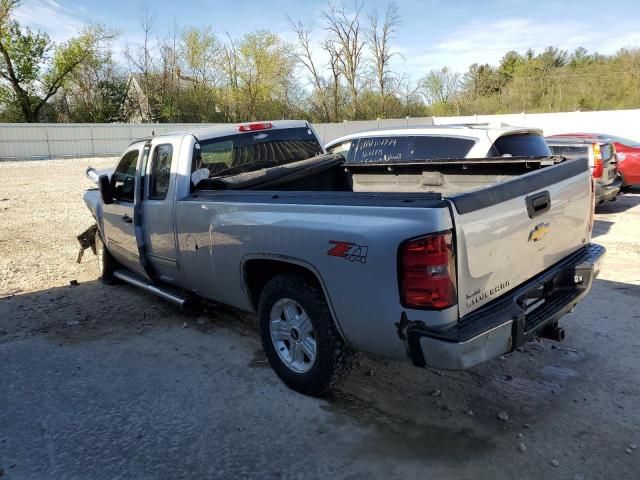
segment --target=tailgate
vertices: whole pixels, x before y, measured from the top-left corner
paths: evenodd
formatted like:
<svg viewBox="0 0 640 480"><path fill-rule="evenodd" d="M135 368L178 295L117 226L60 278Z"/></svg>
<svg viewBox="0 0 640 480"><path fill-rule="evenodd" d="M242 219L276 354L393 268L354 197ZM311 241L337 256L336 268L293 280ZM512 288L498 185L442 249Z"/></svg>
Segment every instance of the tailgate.
<svg viewBox="0 0 640 480"><path fill-rule="evenodd" d="M590 238L590 222L592 207L590 171L587 158L568 161L532 172L501 183L448 198L454 204L452 209L456 238L459 313L461 317L512 289L553 265L588 242Z"/></svg>
<svg viewBox="0 0 640 480"><path fill-rule="evenodd" d="M600 180L606 185L610 184L614 182L618 174L617 160L613 146L610 144L604 144L600 145L600 149L602 157L603 165L603 172L602 176Z"/></svg>

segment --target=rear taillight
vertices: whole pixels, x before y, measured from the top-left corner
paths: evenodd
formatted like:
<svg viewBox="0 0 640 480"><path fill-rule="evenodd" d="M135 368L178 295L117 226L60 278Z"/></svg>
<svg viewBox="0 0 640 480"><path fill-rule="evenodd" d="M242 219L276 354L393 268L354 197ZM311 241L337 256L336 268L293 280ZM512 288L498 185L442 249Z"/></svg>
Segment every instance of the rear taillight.
<svg viewBox="0 0 640 480"><path fill-rule="evenodd" d="M603 173L603 163L601 150L598 144L594 143L592 146L594 158L593 177L596 178L600 178Z"/></svg>
<svg viewBox="0 0 640 480"><path fill-rule="evenodd" d="M595 183L593 179L594 178L590 178L591 186L591 207L590 212L589 229L592 233L593 230L595 218Z"/></svg>
<svg viewBox="0 0 640 480"><path fill-rule="evenodd" d="M271 129L273 125L269 122L258 122L260 123L255 123L243 124L238 126L238 131L243 132L259 131L262 130Z"/></svg>
<svg viewBox="0 0 640 480"><path fill-rule="evenodd" d="M456 305L456 275L452 241L452 231L447 231L441 233L429 235L406 241L399 248L399 277L401 300L403 305L407 308L440 310Z"/></svg>

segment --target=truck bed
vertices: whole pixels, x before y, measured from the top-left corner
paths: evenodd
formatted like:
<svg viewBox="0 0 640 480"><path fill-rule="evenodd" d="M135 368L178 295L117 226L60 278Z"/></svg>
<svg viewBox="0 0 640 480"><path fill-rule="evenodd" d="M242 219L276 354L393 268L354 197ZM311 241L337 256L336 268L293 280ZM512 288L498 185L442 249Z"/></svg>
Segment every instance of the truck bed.
<svg viewBox="0 0 640 480"><path fill-rule="evenodd" d="M409 163L379 164L346 163L342 155L328 154L289 164L221 178L213 178L202 181L196 187L197 192L217 190L320 191L366 193L411 193L422 192L431 194L450 195L466 192L491 185L562 162L563 157L511 157L428 160L416 160Z"/></svg>
<svg viewBox="0 0 640 480"><path fill-rule="evenodd" d="M587 160L564 161L563 157L539 157L456 159L388 165L346 164L340 155L326 155L291 164L204 182L185 202L215 202L227 205L242 204L241 210L260 211L279 205L285 208L271 217L279 218L304 206L325 206L321 209L304 210L309 221L329 207L344 207L326 210L342 216L350 208L371 207L435 209L451 217L456 249L458 300L457 315L463 316L541 272L587 243L590 236L589 218L592 204ZM365 229L376 215L387 216L375 210L354 221L362 221ZM422 231L416 230L415 235L432 231L433 224L426 222Z"/></svg>

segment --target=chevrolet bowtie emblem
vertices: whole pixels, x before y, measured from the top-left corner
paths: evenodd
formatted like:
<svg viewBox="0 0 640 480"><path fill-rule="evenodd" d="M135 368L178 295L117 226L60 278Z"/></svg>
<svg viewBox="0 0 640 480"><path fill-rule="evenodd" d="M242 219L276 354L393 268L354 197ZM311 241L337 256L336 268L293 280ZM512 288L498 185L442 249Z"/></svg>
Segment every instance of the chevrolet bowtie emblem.
<svg viewBox="0 0 640 480"><path fill-rule="evenodd" d="M538 242L544 238L546 234L550 231L550 227L549 223L541 223L537 225L530 231L528 241Z"/></svg>

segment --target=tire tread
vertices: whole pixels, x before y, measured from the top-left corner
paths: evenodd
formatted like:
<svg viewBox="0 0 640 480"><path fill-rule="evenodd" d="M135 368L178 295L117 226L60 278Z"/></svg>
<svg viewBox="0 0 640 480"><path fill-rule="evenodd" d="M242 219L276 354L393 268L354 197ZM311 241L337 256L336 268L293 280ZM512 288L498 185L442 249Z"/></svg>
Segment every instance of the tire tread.
<svg viewBox="0 0 640 480"><path fill-rule="evenodd" d="M280 378L290 387L302 393L315 396L321 395L331 390L347 376L353 367L354 353L352 349L343 339L334 322L323 292L318 286L301 276L294 274L279 274L267 282L261 292L258 311L261 328L263 347L272 366ZM269 329L269 318L271 307L278 296L282 297L288 293L292 298L301 304L310 317L315 329L318 352L316 363L309 372L302 374L295 374L280 360L271 341ZM326 345L320 345L319 339L326 341Z"/></svg>

